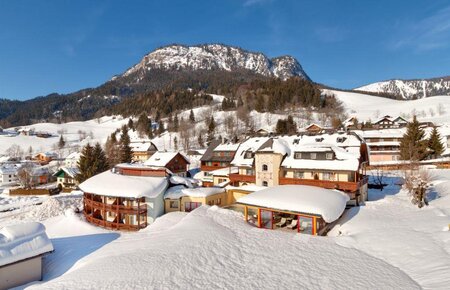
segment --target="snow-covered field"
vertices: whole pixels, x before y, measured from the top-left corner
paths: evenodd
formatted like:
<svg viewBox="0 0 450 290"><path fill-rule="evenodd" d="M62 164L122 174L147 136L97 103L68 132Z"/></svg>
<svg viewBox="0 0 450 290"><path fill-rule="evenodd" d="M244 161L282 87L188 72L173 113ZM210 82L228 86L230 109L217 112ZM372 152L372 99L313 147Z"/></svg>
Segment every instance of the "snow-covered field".
<svg viewBox="0 0 450 290"><path fill-rule="evenodd" d="M324 90L325 93L334 94L343 104L349 115L357 117L359 121L365 121L370 120L374 121L385 115L389 115L395 117L400 115L411 119L414 114L422 121L430 121L439 124L446 124L450 123L450 96L437 96L413 100L396 100L358 93L329 90Z"/></svg>
<svg viewBox="0 0 450 290"><path fill-rule="evenodd" d="M44 281L30 284L29 288L48 289L102 288L119 289L152 288L162 289L209 288L231 289L255 288L360 289L447 289L450 282L450 176L450 170L432 170L434 177L430 206L420 209L414 207L403 190L397 185L399 181L394 172L387 180L388 186L382 191L370 189L370 199L365 206L350 209L327 237L317 237L255 228L244 222L240 214L224 209L204 206L190 213L173 213L165 215L144 230L136 233L127 233L108 231L88 224L78 215L74 213L74 208L80 205L80 195L47 197L40 206L29 206L0 214L0 226L28 220L40 220L46 225L48 234L54 244L55 252L44 259Z"/></svg>

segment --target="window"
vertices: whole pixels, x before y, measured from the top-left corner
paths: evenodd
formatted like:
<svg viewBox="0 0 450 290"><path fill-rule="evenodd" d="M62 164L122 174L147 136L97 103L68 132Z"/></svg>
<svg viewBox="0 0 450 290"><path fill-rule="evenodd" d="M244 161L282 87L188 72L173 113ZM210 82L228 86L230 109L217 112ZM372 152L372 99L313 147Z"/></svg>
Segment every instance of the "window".
<svg viewBox="0 0 450 290"><path fill-rule="evenodd" d="M333 173L329 172L323 172L323 180L333 180Z"/></svg>
<svg viewBox="0 0 450 290"><path fill-rule="evenodd" d="M199 202L185 202L185 211L188 212L189 212L201 206L203 204Z"/></svg>
<svg viewBox="0 0 450 290"><path fill-rule="evenodd" d="M173 209L178 209L179 206L178 201L170 201L170 208Z"/></svg>
<svg viewBox="0 0 450 290"><path fill-rule="evenodd" d="M262 183L262 187L263 186L267 187L268 186L268 182L267 181L263 181Z"/></svg>
<svg viewBox="0 0 450 290"><path fill-rule="evenodd" d="M312 159L316 159L317 158L317 154L315 153L310 153L311 160Z"/></svg>
<svg viewBox="0 0 450 290"><path fill-rule="evenodd" d="M294 171L294 178L304 179L304 172L300 171Z"/></svg>
<svg viewBox="0 0 450 290"><path fill-rule="evenodd" d="M254 170L252 169L246 169L245 171L245 175L254 175Z"/></svg>
<svg viewBox="0 0 450 290"><path fill-rule="evenodd" d="M245 158L248 159L249 159L253 158L253 156L252 152L246 152L245 154Z"/></svg>
<svg viewBox="0 0 450 290"><path fill-rule="evenodd" d="M262 167L262 171L268 171L268 166L265 164L263 164Z"/></svg>
<svg viewBox="0 0 450 290"><path fill-rule="evenodd" d="M218 198L216 204L217 205L221 205L221 198Z"/></svg>
<svg viewBox="0 0 450 290"><path fill-rule="evenodd" d="M212 162L211 161L207 161L209 162L206 162L207 167L208 166L212 166Z"/></svg>
<svg viewBox="0 0 450 290"><path fill-rule="evenodd" d="M300 152L295 152L294 157L294 159L301 159L302 157L302 153Z"/></svg>
<svg viewBox="0 0 450 290"><path fill-rule="evenodd" d="M333 153L326 153L326 159L328 160L332 160L333 158Z"/></svg>

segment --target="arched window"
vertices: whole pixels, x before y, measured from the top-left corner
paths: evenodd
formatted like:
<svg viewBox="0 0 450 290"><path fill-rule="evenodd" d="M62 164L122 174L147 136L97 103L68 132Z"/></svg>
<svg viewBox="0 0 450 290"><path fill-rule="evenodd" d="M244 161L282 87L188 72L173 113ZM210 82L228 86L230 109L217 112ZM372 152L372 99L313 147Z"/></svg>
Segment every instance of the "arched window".
<svg viewBox="0 0 450 290"><path fill-rule="evenodd" d="M262 167L262 171L268 171L268 166L265 164L263 164Z"/></svg>
<svg viewBox="0 0 450 290"><path fill-rule="evenodd" d="M263 186L267 187L268 186L268 182L267 181L263 181L262 184Z"/></svg>

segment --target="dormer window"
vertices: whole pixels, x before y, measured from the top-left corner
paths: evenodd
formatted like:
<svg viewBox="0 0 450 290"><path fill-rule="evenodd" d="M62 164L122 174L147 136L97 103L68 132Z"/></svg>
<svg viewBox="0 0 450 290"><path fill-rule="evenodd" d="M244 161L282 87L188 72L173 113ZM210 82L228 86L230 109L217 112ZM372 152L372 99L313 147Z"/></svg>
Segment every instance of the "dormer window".
<svg viewBox="0 0 450 290"><path fill-rule="evenodd" d="M247 152L245 152L244 158L249 159L253 158L253 153L249 151Z"/></svg>
<svg viewBox="0 0 450 290"><path fill-rule="evenodd" d="M293 142L293 144L299 144L300 139L294 139Z"/></svg>
<svg viewBox="0 0 450 290"><path fill-rule="evenodd" d="M339 143L343 143L346 139L346 137L337 137L336 141Z"/></svg>
<svg viewBox="0 0 450 290"><path fill-rule="evenodd" d="M317 142L321 142L325 139L322 137L318 138L315 138L315 141Z"/></svg>
<svg viewBox="0 0 450 290"><path fill-rule="evenodd" d="M311 159L315 159L313 160L317 159L317 154L315 153L310 153L310 155Z"/></svg>
<svg viewBox="0 0 450 290"><path fill-rule="evenodd" d="M294 157L294 159L301 159L302 157L302 153L300 152L295 152Z"/></svg>
<svg viewBox="0 0 450 290"><path fill-rule="evenodd" d="M333 153L326 153L326 159L328 160L332 160L333 158Z"/></svg>

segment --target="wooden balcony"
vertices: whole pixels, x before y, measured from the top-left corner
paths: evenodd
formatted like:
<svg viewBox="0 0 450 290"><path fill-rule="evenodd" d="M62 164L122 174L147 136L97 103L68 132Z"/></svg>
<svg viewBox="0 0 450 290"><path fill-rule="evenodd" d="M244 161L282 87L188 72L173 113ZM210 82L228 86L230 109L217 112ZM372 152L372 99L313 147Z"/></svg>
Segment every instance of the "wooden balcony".
<svg viewBox="0 0 450 290"><path fill-rule="evenodd" d="M233 174L229 174L229 178L231 183L243 182L250 183L255 183L256 181L256 177L255 175L251 175Z"/></svg>
<svg viewBox="0 0 450 290"><path fill-rule="evenodd" d="M98 201L95 201L90 199L85 196L84 201L86 205L94 209L105 210L105 211L122 213L127 214L146 214L147 210L147 208L146 204L142 204L138 206L133 206L119 205L103 203Z"/></svg>
<svg viewBox="0 0 450 290"><path fill-rule="evenodd" d="M304 179L292 178L280 177L279 184L282 185L294 184L297 185L304 185L315 186L330 189L336 189L348 192L354 193L358 192L361 186L367 183L368 180L366 176L357 182L352 182L336 181L326 180Z"/></svg>
<svg viewBox="0 0 450 290"><path fill-rule="evenodd" d="M146 227L148 223L144 222L143 222L138 225L127 224L111 222L104 220L95 218L89 214L85 212L83 212L85 217L87 221L98 226L113 230L114 230L137 231Z"/></svg>

